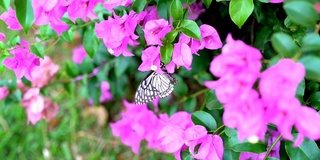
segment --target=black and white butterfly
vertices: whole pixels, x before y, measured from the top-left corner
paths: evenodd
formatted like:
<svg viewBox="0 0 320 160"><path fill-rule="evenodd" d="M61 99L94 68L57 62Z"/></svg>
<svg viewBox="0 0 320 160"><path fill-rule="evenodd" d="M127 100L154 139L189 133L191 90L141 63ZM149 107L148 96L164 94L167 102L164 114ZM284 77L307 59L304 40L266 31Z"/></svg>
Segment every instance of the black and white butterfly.
<svg viewBox="0 0 320 160"><path fill-rule="evenodd" d="M176 78L166 70L164 62L160 62L161 71L165 72L160 74L155 71L155 69L144 78L141 82L135 94L135 104L139 105L147 103L153 100L158 96L162 98L166 97L171 94L174 88L174 85L178 83L177 82Z"/></svg>

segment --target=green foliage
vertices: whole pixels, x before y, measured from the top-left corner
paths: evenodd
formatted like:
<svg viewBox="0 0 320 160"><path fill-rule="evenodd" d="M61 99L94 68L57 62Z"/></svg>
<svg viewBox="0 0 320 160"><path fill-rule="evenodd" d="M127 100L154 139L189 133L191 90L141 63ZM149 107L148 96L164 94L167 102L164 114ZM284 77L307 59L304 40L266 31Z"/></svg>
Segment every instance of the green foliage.
<svg viewBox="0 0 320 160"><path fill-rule="evenodd" d="M253 11L254 7L253 0L240 0L242 1L236 0L232 0L230 1L229 12L230 16L233 22L240 28L241 28Z"/></svg>
<svg viewBox="0 0 320 160"><path fill-rule="evenodd" d="M43 59L44 57L44 48L42 44L43 43L37 42L39 43L35 43L35 44L30 46L30 48L31 52L35 54L37 56Z"/></svg>
<svg viewBox="0 0 320 160"><path fill-rule="evenodd" d="M318 57L314 55L309 55L304 57L303 57L299 60L304 66L306 70L306 74L305 78L308 79L313 80L319 82L320 82L320 70L318 69L320 66L320 57Z"/></svg>
<svg viewBox="0 0 320 160"><path fill-rule="evenodd" d="M147 1L148 0L135 0L132 5L132 9L136 12L138 13L142 11L143 11L144 7L145 8Z"/></svg>
<svg viewBox="0 0 320 160"><path fill-rule="evenodd" d="M183 20L181 23L181 24L179 29L186 35L195 39L201 40L201 35L200 30L198 26L194 21L190 20Z"/></svg>
<svg viewBox="0 0 320 160"><path fill-rule="evenodd" d="M289 18L295 23L299 25L307 27L314 26L319 18L318 14L315 8L312 3L305 1L292 1L285 3L284 6L283 6Z"/></svg>
<svg viewBox="0 0 320 160"><path fill-rule="evenodd" d="M88 26L84 33L83 41L83 45L85 49L85 50L90 57L92 58L97 51L98 48L100 44L100 42L98 38L94 32L94 27L95 26L91 25L89 26Z"/></svg>
<svg viewBox="0 0 320 160"><path fill-rule="evenodd" d="M285 141L285 148L287 153L291 160L292 159L299 159L314 160L318 159L320 156L320 151L315 141L310 140L306 139L305 139L302 145L295 147L293 146L293 142ZM297 135L298 134L294 134L296 138Z"/></svg>
<svg viewBox="0 0 320 160"><path fill-rule="evenodd" d="M182 4L180 0L173 0L170 7L170 13L171 17L175 20L181 20L183 17L183 9Z"/></svg>
<svg viewBox="0 0 320 160"><path fill-rule="evenodd" d="M165 44L165 45L160 47L161 60L166 64L169 64L167 63L171 62L173 51L173 46L170 42L169 44Z"/></svg>
<svg viewBox="0 0 320 160"><path fill-rule="evenodd" d="M216 121L215 120L209 113L202 111L197 111L192 113L192 117L191 117L194 124L199 125L203 125L201 126L207 127L205 128L209 131L212 131L216 129L217 127Z"/></svg>
<svg viewBox="0 0 320 160"><path fill-rule="evenodd" d="M284 57L289 58L294 56L298 51L298 47L294 42L292 38L287 34L278 32L278 33L273 34L271 38L271 42L273 47L278 53Z"/></svg>
<svg viewBox="0 0 320 160"><path fill-rule="evenodd" d="M3 9L7 11L10 5L10 0L0 0L0 5Z"/></svg>
<svg viewBox="0 0 320 160"><path fill-rule="evenodd" d="M22 26L24 30L24 31L27 35L29 29L32 25L34 21L34 14L32 6L31 7L32 0L24 0L22 1L14 1L14 2L16 9L16 15L18 20Z"/></svg>

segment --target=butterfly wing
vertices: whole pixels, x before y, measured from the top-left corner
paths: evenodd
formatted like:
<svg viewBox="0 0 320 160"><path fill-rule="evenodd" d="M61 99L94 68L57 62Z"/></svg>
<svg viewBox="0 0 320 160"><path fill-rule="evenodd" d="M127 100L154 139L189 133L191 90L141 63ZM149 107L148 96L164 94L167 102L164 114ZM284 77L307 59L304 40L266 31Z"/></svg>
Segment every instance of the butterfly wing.
<svg viewBox="0 0 320 160"><path fill-rule="evenodd" d="M153 82L155 78L158 74L156 72L152 72L144 78L141 82L136 92L135 97L135 103L139 105L141 104L148 103L148 102L153 100L160 94L158 90L153 86Z"/></svg>
<svg viewBox="0 0 320 160"><path fill-rule="evenodd" d="M135 103L140 105L141 104L148 103L148 102L153 100L158 96L162 98L167 96L173 91L174 85L173 86L174 82L171 79L169 74L166 73L162 74L157 74L159 73L153 71L148 75L147 75L145 79L143 79L138 88L135 95Z"/></svg>

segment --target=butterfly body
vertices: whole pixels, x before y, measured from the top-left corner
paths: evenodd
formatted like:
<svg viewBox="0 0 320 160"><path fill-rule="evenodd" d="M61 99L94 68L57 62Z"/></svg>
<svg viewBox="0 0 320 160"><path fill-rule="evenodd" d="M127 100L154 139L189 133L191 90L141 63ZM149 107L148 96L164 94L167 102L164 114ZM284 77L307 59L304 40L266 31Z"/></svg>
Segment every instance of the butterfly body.
<svg viewBox="0 0 320 160"><path fill-rule="evenodd" d="M158 96L162 98L166 97L171 94L174 88L174 85L177 84L177 80L175 78L172 74L168 73L163 62L161 62L161 68L164 73L157 73L155 70L150 73L143 79L138 88L135 95L135 103L139 105L147 103L153 100Z"/></svg>

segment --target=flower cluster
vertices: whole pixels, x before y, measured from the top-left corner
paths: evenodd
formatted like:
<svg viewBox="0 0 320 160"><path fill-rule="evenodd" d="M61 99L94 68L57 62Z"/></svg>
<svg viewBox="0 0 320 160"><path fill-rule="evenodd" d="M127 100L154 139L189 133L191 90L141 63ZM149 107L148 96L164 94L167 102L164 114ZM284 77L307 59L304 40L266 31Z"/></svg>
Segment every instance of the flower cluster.
<svg viewBox="0 0 320 160"><path fill-rule="evenodd" d="M222 43L218 34L216 30L212 27L204 24L200 28L202 39L201 41L189 37L182 33L180 36L178 43L174 44L173 52L172 56L172 60L166 67L169 73L173 73L175 65L182 66L191 71L191 66L193 58L193 54L199 55L196 53L204 48L211 49L217 49L221 47ZM156 46L151 46L142 51L142 63L139 67L139 70L142 71L150 70L150 66L154 65L158 67L156 68L160 68L160 48L163 44L162 43L162 38L169 32L173 29L172 25L167 21L163 19L155 19L159 16L154 16L143 25L143 29L147 45L158 45ZM197 16L202 13L200 9L200 11L194 11L193 16ZM160 69L156 71L161 73ZM150 8L155 10L157 8ZM199 8L194 9L199 10Z"/></svg>
<svg viewBox="0 0 320 160"><path fill-rule="evenodd" d="M43 118L49 121L56 116L59 110L59 108L58 104L55 103L50 100L50 99L40 95L39 92L40 92L40 88L30 88L24 95L21 104L26 107L26 111L28 119L28 121L32 123L32 124L36 124L37 122Z"/></svg>
<svg viewBox="0 0 320 160"><path fill-rule="evenodd" d="M60 19L67 13L70 20L74 22L77 18L81 18L83 21L87 21L89 19L96 19L97 17L94 11L95 6L99 3L104 3L104 0L32 0L32 6L35 18L34 24L39 25L44 25L49 24L51 28L55 30L59 36L65 31L69 28L67 24ZM8 11L3 13L0 17L8 26L9 29L16 30L21 30L22 28L18 21L16 17L16 12L11 8L9 8Z"/></svg>
<svg viewBox="0 0 320 160"><path fill-rule="evenodd" d="M155 149L169 153L174 153L177 160L181 159L180 153L188 147L192 158L201 159L222 159L223 153L223 143L221 137L216 135L208 134L206 129L202 126L194 125L191 119L191 115L186 112L177 112L169 118L167 114L161 114L157 117L153 112L147 109L147 105L138 105L140 106L123 101L126 111L121 113L122 119L110 125L112 129L113 135L120 137L123 143L131 147L134 153L138 153L141 140L146 140L150 149ZM195 150L196 146L200 146L197 152Z"/></svg>
<svg viewBox="0 0 320 160"><path fill-rule="evenodd" d="M302 106L299 101L295 96L298 85L303 79L305 74L305 70L302 64L297 63L290 59L282 59L275 65L260 73L261 65L260 59L262 58L261 53L256 49L246 44L239 40L233 40L229 34L226 45L222 49L222 53L211 62L210 71L220 79L216 81L207 81L205 84L208 88L215 89L218 100L224 104L224 109L223 120L225 125L231 128L237 128L239 139L247 138L253 142L258 139L263 140L267 127L268 123L276 125L279 131L283 135L283 139L294 140L291 131L294 125L300 134L295 142L296 146L301 144L304 136L313 139L320 139L320 117L314 109L308 107ZM259 92L252 87L260 77L259 86ZM310 127L311 123L314 127Z"/></svg>
<svg viewBox="0 0 320 160"><path fill-rule="evenodd" d="M118 16L114 14L114 18L110 17L106 20L102 21L95 26L95 31L98 37L103 39L103 41L105 45L108 49L109 53L115 56L118 56L122 54L125 56L133 56L133 55L128 49L128 44L135 45L139 43L137 41L138 37L134 32L136 27L140 21L142 21L145 16L146 12L142 12L138 14L137 15L134 11L130 11L130 13L121 17Z"/></svg>
<svg viewBox="0 0 320 160"><path fill-rule="evenodd" d="M5 66L11 70L13 70L14 71L17 78L20 79L24 76L25 76L25 78L31 81L33 80L32 77L31 72L34 68L35 67L40 65L40 59L30 52L30 45L27 41L23 40L22 39L21 44L15 46L15 48L9 51L15 57L12 57L4 59L3 64Z"/></svg>
<svg viewBox="0 0 320 160"><path fill-rule="evenodd" d="M143 140L147 141L150 148L161 150L160 144L158 139L157 141L157 135L162 127L158 117L151 111L147 109L147 104L137 106L128 102L124 100L123 103L127 111L121 113L122 119L114 123L111 123L110 126L112 130L113 135L116 136L121 137L121 141L126 145L131 146L133 153L139 153L140 142ZM160 118L168 116L166 115L160 115Z"/></svg>

